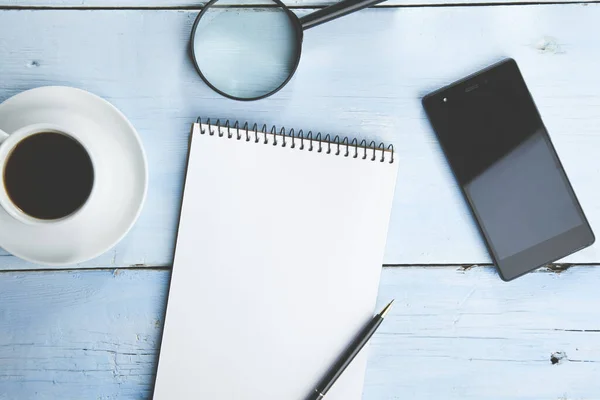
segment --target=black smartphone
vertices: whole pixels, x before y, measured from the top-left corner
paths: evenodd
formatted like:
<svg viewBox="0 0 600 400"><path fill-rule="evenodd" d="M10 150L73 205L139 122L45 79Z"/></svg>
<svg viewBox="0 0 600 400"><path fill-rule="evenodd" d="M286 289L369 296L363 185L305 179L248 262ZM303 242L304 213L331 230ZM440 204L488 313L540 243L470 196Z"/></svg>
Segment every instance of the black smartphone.
<svg viewBox="0 0 600 400"><path fill-rule="evenodd" d="M567 177L536 107L515 61L507 59L425 96L422 101L424 108L462 192L471 209L502 279L508 281L590 245L595 241L594 235Z"/></svg>

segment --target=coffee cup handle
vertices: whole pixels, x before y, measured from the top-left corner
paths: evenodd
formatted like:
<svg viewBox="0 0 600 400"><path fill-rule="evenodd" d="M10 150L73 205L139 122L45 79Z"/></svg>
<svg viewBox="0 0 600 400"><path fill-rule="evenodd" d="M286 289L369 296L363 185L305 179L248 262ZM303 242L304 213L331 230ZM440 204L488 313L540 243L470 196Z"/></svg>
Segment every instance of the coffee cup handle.
<svg viewBox="0 0 600 400"><path fill-rule="evenodd" d="M1 130L0 131L0 143L2 143L7 137L8 139L9 134Z"/></svg>

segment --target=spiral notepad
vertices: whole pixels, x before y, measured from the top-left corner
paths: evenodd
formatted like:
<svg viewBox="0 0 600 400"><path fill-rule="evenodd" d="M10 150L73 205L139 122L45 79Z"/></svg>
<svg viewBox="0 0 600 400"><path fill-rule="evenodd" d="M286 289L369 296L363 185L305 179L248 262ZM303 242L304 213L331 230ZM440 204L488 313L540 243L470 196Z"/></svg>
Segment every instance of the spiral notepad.
<svg viewBox="0 0 600 400"><path fill-rule="evenodd" d="M293 128L286 132L285 126L278 130L274 125L269 130L265 124L260 129L256 123L251 129L247 122L240 128L238 120L231 125L228 119L223 125L218 119L213 125L209 118L204 125L199 118L197 123L201 134L215 135L222 137L250 142L277 145L293 148L297 146L299 150L322 152L329 154L342 155L348 157L365 159L369 158L373 161L385 162L387 156L387 162L394 163L394 154L393 145L378 144L374 141L361 140L360 142L356 139L351 140L347 137L341 138L338 134L332 138L329 133L323 136L320 132L314 135L311 130L306 134L301 130L296 134Z"/></svg>
<svg viewBox="0 0 600 400"><path fill-rule="evenodd" d="M392 147L368 141L237 123L199 121L193 125L187 174L164 330L154 393L154 400L179 399L243 400L304 400L330 365L361 328L373 316L398 164ZM327 395L328 400L357 400L361 398L366 356L363 350Z"/></svg>

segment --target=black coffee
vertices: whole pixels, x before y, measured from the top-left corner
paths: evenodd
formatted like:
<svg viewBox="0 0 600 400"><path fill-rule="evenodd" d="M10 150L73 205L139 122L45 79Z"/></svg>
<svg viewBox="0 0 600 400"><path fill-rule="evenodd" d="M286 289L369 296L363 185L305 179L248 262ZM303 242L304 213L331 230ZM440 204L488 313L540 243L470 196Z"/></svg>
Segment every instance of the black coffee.
<svg viewBox="0 0 600 400"><path fill-rule="evenodd" d="M87 201L92 189L94 178L94 173L91 160L86 150L76 141L67 135L51 132L42 132L23 139L13 150L8 157L4 170L4 184L9 197L14 204L26 214L39 219L50 220L65 217L76 211Z"/></svg>

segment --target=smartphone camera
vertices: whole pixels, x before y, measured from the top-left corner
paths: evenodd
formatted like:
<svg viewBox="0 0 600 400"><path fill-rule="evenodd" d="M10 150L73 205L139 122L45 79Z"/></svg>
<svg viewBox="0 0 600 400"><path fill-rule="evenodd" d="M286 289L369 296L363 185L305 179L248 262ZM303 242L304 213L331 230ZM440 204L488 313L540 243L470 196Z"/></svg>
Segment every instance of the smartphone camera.
<svg viewBox="0 0 600 400"><path fill-rule="evenodd" d="M444 103L447 103L448 100L447 97L445 97L442 99Z"/></svg>

